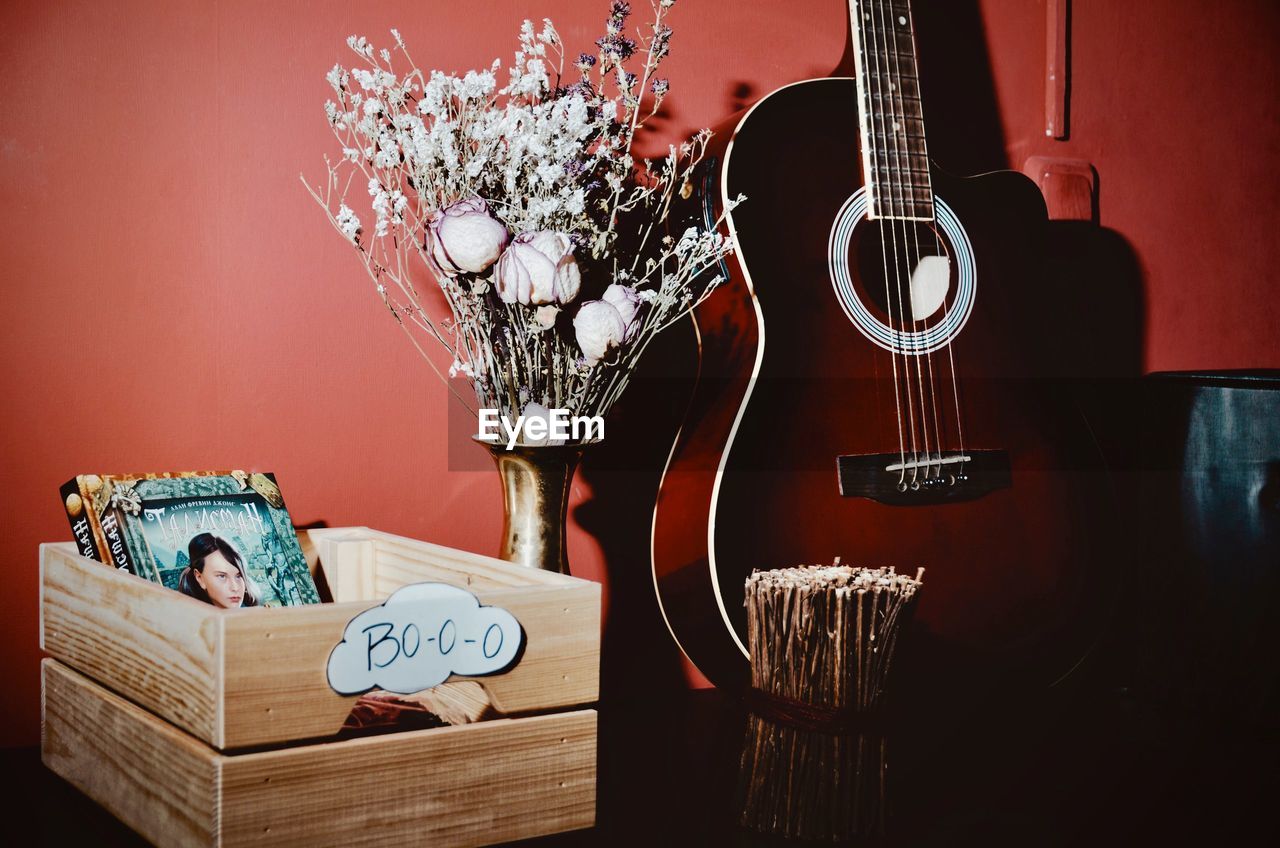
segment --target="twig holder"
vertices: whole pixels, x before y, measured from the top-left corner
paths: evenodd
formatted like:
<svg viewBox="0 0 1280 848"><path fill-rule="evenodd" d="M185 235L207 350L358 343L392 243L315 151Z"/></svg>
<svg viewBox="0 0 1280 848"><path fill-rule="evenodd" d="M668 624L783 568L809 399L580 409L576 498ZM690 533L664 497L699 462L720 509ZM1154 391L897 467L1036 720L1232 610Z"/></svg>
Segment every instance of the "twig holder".
<svg viewBox="0 0 1280 848"><path fill-rule="evenodd" d="M884 833L886 746L882 712L885 688L899 633L909 616L922 581L923 569L913 578L890 569L852 568L837 561L832 566L805 566L753 573L745 584L751 676L748 726L738 774L743 827L790 838L841 840Z"/></svg>

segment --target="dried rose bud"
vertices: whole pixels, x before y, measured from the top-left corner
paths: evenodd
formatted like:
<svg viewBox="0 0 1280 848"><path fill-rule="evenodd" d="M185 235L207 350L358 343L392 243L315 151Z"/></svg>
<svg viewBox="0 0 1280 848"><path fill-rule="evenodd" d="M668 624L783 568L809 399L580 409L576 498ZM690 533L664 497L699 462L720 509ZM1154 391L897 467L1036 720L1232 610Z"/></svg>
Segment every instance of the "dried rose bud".
<svg viewBox="0 0 1280 848"><path fill-rule="evenodd" d="M498 294L504 302L531 305L543 305L553 303L567 304L576 298L581 284L580 272L573 254L572 242L566 234L549 231L536 231L521 234L514 239L498 261L495 279Z"/></svg>
<svg viewBox="0 0 1280 848"><path fill-rule="evenodd" d="M624 341L627 327L619 311L611 304L603 300L584 302L573 321L577 341L589 365L594 365L607 356L610 351L619 347Z"/></svg>
<svg viewBox="0 0 1280 848"><path fill-rule="evenodd" d="M505 227L491 216L484 201L476 197L454 203L432 215L427 228L428 254L440 271L450 277L464 272L480 273L489 268L499 257L510 236Z"/></svg>
<svg viewBox="0 0 1280 848"><path fill-rule="evenodd" d="M540 328L544 330L549 329L554 326L560 311L559 307L552 305L545 305L538 307L535 311L535 318Z"/></svg>
<svg viewBox="0 0 1280 848"><path fill-rule="evenodd" d="M615 283L609 286L602 295L603 300L613 306L619 313L623 320L625 327L624 341L631 342L638 332L642 323L637 319L642 303L639 293L633 288Z"/></svg>

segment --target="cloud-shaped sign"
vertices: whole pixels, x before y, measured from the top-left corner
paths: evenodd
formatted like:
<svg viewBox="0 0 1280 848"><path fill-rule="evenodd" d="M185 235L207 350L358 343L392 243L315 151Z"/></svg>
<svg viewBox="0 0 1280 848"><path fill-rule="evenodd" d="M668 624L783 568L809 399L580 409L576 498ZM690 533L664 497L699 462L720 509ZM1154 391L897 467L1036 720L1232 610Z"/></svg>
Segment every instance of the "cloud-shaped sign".
<svg viewBox="0 0 1280 848"><path fill-rule="evenodd" d="M401 694L411 694L443 683L450 675L477 676L506 670L517 658L525 635L517 619L503 608L482 606L472 593L445 583L422 583L406 586L393 593L382 605L362 612L346 626L342 640L333 650L328 661L329 686L342 695L360 694L375 688Z"/></svg>

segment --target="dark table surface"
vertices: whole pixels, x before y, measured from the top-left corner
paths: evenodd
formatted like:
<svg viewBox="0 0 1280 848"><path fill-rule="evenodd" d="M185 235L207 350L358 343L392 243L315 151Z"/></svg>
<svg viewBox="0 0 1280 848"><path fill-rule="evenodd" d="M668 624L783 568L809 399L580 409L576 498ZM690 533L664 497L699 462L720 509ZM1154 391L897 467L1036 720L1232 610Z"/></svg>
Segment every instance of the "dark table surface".
<svg viewBox="0 0 1280 848"><path fill-rule="evenodd" d="M916 846L1236 845L1269 843L1279 747L1274 731L1156 708L1117 692L1087 694L1053 691L1033 696L991 698L966 710L940 705L895 713L886 732L888 758L886 836L865 844ZM597 827L523 843L536 846L782 844L741 829L736 787L746 712L737 700L710 689L663 702L634 701L601 709ZM8 823L34 829L27 845L141 846L146 843L40 764L38 748L0 751Z"/></svg>

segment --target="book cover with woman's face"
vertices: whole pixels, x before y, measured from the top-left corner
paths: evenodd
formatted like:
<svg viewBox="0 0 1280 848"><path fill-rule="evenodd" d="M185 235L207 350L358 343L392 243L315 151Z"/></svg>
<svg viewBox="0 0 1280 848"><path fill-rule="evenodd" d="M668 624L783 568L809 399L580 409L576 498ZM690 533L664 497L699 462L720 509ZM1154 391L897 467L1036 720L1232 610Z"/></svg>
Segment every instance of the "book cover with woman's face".
<svg viewBox="0 0 1280 848"><path fill-rule="evenodd" d="M193 498L189 497L147 499L141 511L140 525L161 580L167 587L176 588L182 573L190 564L188 547L192 539L201 533L211 533L225 540L239 553L244 565L245 578L256 586L262 605L271 606L309 603L307 588L301 585L269 514L267 505L260 494L249 492Z"/></svg>

